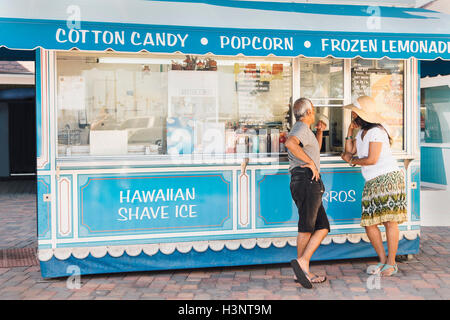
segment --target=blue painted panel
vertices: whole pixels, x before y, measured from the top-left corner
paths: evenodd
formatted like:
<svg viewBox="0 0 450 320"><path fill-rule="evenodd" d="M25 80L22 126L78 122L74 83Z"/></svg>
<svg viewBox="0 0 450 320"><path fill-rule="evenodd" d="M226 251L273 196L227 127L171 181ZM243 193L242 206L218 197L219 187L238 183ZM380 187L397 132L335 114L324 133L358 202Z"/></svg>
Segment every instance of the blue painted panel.
<svg viewBox="0 0 450 320"><path fill-rule="evenodd" d="M280 249L274 246L264 249L257 246L252 249L240 248L236 250L229 250L225 248L218 252L209 249L204 252L198 252L192 250L184 255L175 250L173 254L167 255L159 252L151 257L143 253L135 257L128 256L125 252L121 257L114 258L107 254L102 258L95 258L90 255L84 259L77 259L71 256L66 261L53 258L46 262L40 261L41 274L45 278L60 277L73 275L73 266L79 267L80 275L103 273L161 270L231 266L264 264L287 263L296 256L296 247L288 245ZM371 244L362 241L355 244L347 242L343 244L330 243L329 245L321 245L312 257L313 261L371 257L377 256ZM415 240L400 239L397 254L401 255L418 253L420 239L416 238ZM387 251L386 243L384 244Z"/></svg>
<svg viewBox="0 0 450 320"><path fill-rule="evenodd" d="M296 206L292 199L289 186L290 178L289 174L287 170L274 171L266 170L256 171L256 197L257 227L279 227L283 226L288 227L296 226L298 221L298 215ZM338 168L334 169L324 169L321 173L325 188L323 199L323 204L328 216L330 223L334 225L353 224L359 224L361 216L361 199L364 182L360 169L350 168Z"/></svg>
<svg viewBox="0 0 450 320"><path fill-rule="evenodd" d="M44 201L44 194L51 194L50 176L39 176L37 179L37 222L38 228L37 232L38 240L47 240L51 238L51 203L49 200L48 202Z"/></svg>
<svg viewBox="0 0 450 320"><path fill-rule="evenodd" d="M79 235L88 237L124 234L130 235L156 233L211 230L232 230L232 205L231 172L216 172L188 173L178 172L173 174L129 175L125 176L115 175L79 175Z"/></svg>
<svg viewBox="0 0 450 320"><path fill-rule="evenodd" d="M361 207L362 193L365 181L361 173L360 168L337 168L335 169L324 169L321 173L325 188L325 192L323 198L323 203L331 224L333 225L352 224L359 224L361 219Z"/></svg>
<svg viewBox="0 0 450 320"><path fill-rule="evenodd" d="M421 147L421 164L420 173L421 181L426 182L432 183L436 184L447 185L445 166L443 156L443 152L441 148L435 147Z"/></svg>
<svg viewBox="0 0 450 320"><path fill-rule="evenodd" d="M277 171L269 170L256 170L256 226L261 228L274 227L293 227L297 226L298 216L296 206L292 199L289 186L290 182L290 176L287 170L281 170Z"/></svg>

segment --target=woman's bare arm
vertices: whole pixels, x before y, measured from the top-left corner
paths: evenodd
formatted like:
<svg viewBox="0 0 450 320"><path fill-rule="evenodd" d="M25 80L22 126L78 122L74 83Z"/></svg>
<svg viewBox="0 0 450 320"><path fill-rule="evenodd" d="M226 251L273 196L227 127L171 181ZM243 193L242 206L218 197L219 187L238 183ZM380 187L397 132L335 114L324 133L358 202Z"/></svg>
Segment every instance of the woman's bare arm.
<svg viewBox="0 0 450 320"><path fill-rule="evenodd" d="M356 129L356 126L353 121L352 121L348 129L348 131L345 142L345 146L344 147L345 153L349 153L352 155L356 154L357 150L356 149L356 140L352 138L350 140L349 137L353 137L354 129Z"/></svg>
<svg viewBox="0 0 450 320"><path fill-rule="evenodd" d="M364 166L371 165L373 165L377 163L382 149L382 142L370 142L369 145L369 152L367 157L363 158L353 158L351 162L352 164Z"/></svg>

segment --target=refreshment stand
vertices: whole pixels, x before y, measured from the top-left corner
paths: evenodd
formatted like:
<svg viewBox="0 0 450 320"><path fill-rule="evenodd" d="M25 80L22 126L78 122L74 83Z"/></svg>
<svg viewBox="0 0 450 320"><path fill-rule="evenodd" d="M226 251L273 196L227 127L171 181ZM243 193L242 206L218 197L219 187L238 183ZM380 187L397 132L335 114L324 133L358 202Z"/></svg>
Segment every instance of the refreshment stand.
<svg viewBox="0 0 450 320"><path fill-rule="evenodd" d="M331 223L331 231L314 256L314 261L376 256L363 229L359 226L363 180L359 167L351 168L339 158L350 116L342 107L364 93L373 96L387 107L383 111L394 142L393 149L407 180L408 221L400 226L399 254L414 254L419 252L420 225L419 77L418 59L450 59L450 18L443 14L421 9L261 2L187 1L129 1L125 2L39 1L18 0L0 3L0 45L12 49L36 50L38 255L43 277L70 276L75 265L82 274L242 265L287 262L296 256L297 212L290 195L287 157L283 142L292 124L292 102L303 96L311 99L317 108L318 118L328 122L321 158L321 172L325 185L324 204Z"/></svg>

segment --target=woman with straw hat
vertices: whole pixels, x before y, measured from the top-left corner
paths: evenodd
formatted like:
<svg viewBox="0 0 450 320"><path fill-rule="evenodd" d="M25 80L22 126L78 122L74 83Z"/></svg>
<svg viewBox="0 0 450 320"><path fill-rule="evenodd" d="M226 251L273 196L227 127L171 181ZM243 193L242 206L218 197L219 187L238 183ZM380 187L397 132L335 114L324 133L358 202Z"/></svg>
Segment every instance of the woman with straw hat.
<svg viewBox="0 0 450 320"><path fill-rule="evenodd" d="M370 274L376 274L381 273L382 276L390 276L398 272L398 268L395 259L398 246L399 236L398 224L405 222L407 218L407 213L404 176L392 154L390 146L392 140L387 131L382 124L384 120L376 111L381 109L373 98L366 96L361 96L352 104L344 107L352 111L352 121L349 127L345 143L345 151L341 156L344 161L348 162L351 166L360 165L365 182L362 198L362 209L361 226L365 227L368 236L378 256L380 261L377 265L371 266L366 270ZM377 226L381 224L385 225L388 249L388 257L385 252L380 231ZM355 138L352 137L356 128L360 129Z"/></svg>

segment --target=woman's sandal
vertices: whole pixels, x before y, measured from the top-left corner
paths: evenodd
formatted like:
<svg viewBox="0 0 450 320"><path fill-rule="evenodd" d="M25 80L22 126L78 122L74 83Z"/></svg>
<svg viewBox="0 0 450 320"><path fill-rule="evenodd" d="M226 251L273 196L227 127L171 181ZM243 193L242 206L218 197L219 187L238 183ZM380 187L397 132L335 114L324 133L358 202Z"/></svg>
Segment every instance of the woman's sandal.
<svg viewBox="0 0 450 320"><path fill-rule="evenodd" d="M379 274L385 266L386 265L380 262L376 265L369 265L369 266L366 271L366 273L372 275Z"/></svg>
<svg viewBox="0 0 450 320"><path fill-rule="evenodd" d="M385 266L381 269L380 274L385 277L391 276L396 274L398 272L398 268L397 264L391 265L385 264ZM394 271L388 275L383 275L382 272L386 270L388 270L389 269L393 269Z"/></svg>

